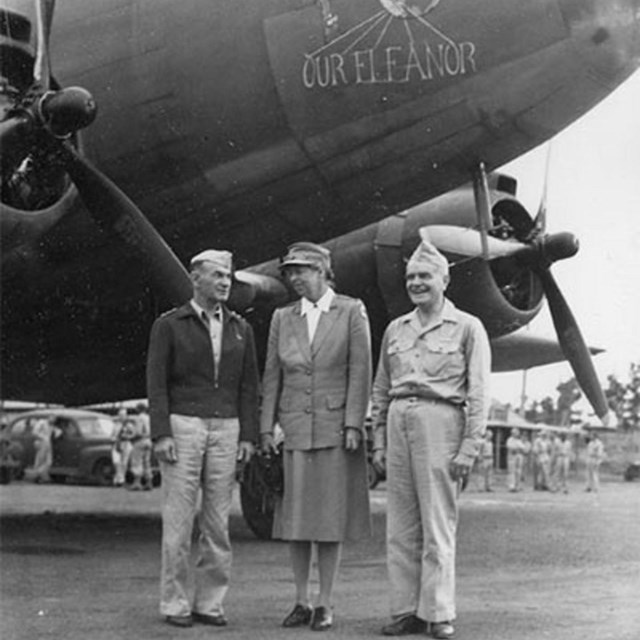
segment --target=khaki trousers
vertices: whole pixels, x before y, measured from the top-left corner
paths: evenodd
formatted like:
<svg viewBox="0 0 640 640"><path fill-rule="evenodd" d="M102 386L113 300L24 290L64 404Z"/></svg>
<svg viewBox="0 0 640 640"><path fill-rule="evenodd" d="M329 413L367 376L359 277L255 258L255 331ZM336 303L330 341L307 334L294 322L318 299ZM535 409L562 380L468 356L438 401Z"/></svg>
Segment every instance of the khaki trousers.
<svg viewBox="0 0 640 640"><path fill-rule="evenodd" d="M521 483L523 466L523 458L522 454L517 453L515 454L509 454L507 459L508 469L508 488L512 491L519 491L521 487Z"/></svg>
<svg viewBox="0 0 640 640"><path fill-rule="evenodd" d="M206 419L171 414L171 427L177 450L178 461L174 464L162 463L163 508L161 590L160 612L164 615L180 616L189 614L192 610L200 613L216 615L223 613L223 601L228 589L232 557L228 528L238 446L239 424L237 419ZM195 566L195 593L192 606L187 591L189 585L191 540L194 518L198 513L199 535ZM198 498L201 489L201 506L197 511Z"/></svg>
<svg viewBox="0 0 640 640"><path fill-rule="evenodd" d="M598 492L600 487L600 481L599 474L600 462L591 458L587 458L586 469L587 467L587 489L593 491Z"/></svg>
<svg viewBox="0 0 640 640"><path fill-rule="evenodd" d="M449 464L459 449L464 423L464 414L461 409L445 403L412 398L392 400L388 415L387 486L388 500L387 523L388 569L391 586L391 614L397 617L411 612L430 622L440 622L454 619L456 615L455 602L455 548L458 513L457 502L457 485L450 477Z"/></svg>

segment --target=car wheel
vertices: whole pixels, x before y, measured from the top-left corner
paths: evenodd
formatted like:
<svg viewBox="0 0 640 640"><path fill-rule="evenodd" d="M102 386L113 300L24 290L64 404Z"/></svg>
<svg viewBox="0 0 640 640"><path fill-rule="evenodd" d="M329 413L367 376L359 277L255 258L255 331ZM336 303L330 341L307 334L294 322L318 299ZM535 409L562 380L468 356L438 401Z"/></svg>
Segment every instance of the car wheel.
<svg viewBox="0 0 640 640"><path fill-rule="evenodd" d="M5 466L0 466L0 484L4 485L5 484L9 484L11 480L12 473L10 468Z"/></svg>
<svg viewBox="0 0 640 640"><path fill-rule="evenodd" d="M92 475L100 486L112 486L115 473L115 469L111 460L107 459L102 459L97 461L94 466Z"/></svg>

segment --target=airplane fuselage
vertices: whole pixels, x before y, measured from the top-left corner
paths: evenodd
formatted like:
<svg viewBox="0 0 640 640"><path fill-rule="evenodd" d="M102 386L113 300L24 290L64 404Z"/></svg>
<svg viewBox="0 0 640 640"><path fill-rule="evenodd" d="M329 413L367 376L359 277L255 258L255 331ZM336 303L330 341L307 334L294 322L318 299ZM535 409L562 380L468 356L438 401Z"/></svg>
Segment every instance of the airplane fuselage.
<svg viewBox="0 0 640 640"><path fill-rule="evenodd" d="M57 3L52 42L53 71L63 85L77 84L91 89L100 107L99 120L84 135L86 152L139 204L183 260L200 248L214 244L234 249L243 265L275 256L287 243L301 237L326 240L426 200L468 181L473 166L482 160L490 170L540 144L605 96L630 70L622 51L630 47L636 25L621 25L620 18L632 10L630 3L545 0L495 1L449 0L422 14L427 3L413 2L414 12L396 16L377 0L288 0L213 2L208 0L135 2L67 0Z"/></svg>
<svg viewBox="0 0 640 640"><path fill-rule="evenodd" d="M491 170L547 140L602 99L636 68L638 4L633 0L409 0L57 0L51 34L52 73L59 86L79 85L91 91L100 108L96 122L80 134L79 149L135 201L183 262L205 247L232 249L239 269L270 261L294 240L325 241L355 232L331 247L347 256L364 237L380 246L397 246L393 221L380 231L367 226L466 184L480 161ZM2 205L2 397L83 403L144 395L144 361L150 324L161 309L150 288L144 266L108 233L100 232L72 186L55 203L29 206L29 189L14 192ZM0 32L4 76L28 91L34 47L34 29L11 30L8 26L33 22L32 0L1 0L5 27ZM379 282L379 273L358 273L346 259L349 292L366 298L368 283ZM540 300L533 291L531 303L513 322L495 323L493 335L502 335L527 322ZM403 306L383 297L377 306L379 326ZM467 215L455 221L450 208L433 219L470 225ZM9 113L13 93L3 90L3 113ZM7 18L9 12L21 13L28 22Z"/></svg>

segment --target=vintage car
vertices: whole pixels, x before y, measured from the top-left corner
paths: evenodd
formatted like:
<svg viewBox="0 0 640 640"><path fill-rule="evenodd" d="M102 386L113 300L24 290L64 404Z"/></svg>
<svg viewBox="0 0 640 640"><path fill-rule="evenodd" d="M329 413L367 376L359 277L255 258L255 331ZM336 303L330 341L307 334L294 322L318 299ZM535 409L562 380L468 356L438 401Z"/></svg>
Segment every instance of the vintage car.
<svg viewBox="0 0 640 640"><path fill-rule="evenodd" d="M54 428L52 439L52 454L53 462L49 472L52 482L64 482L68 479L107 486L113 484L114 468L111 455L115 433L115 424L113 418L108 415L86 410L53 408L30 411L13 418L2 431L2 439L11 453L10 457L15 467L12 473L14 478L23 478L33 464L35 456L35 437L33 430L39 420L48 419Z"/></svg>

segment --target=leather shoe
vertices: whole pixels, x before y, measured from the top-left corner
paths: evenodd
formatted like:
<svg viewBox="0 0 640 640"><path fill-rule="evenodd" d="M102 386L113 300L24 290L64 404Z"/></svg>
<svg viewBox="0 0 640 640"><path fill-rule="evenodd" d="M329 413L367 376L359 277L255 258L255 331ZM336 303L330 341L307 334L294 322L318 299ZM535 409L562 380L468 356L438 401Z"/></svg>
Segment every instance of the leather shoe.
<svg viewBox="0 0 640 640"><path fill-rule="evenodd" d="M310 623L313 611L311 607L297 603L294 608L286 617L283 621L282 626L288 628L306 626Z"/></svg>
<svg viewBox="0 0 640 640"><path fill-rule="evenodd" d="M173 626L185 628L193 626L193 619L191 615L167 615L165 618L165 622Z"/></svg>
<svg viewBox="0 0 640 640"><path fill-rule="evenodd" d="M455 629L452 623L448 621L443 622L431 623L430 627L430 633L431 637L440 640L448 640L455 637Z"/></svg>
<svg viewBox="0 0 640 640"><path fill-rule="evenodd" d="M382 628L382 634L388 636L398 636L418 634L424 634L427 630L427 623L413 614L406 614L393 620Z"/></svg>
<svg viewBox="0 0 640 640"><path fill-rule="evenodd" d="M333 615L331 609L323 606L319 606L314 609L311 621L311 629L315 631L324 631L330 629L333 623Z"/></svg>
<svg viewBox="0 0 640 640"><path fill-rule="evenodd" d="M201 624L213 626L225 626L229 623L226 618L223 614L204 614L193 611L192 616L194 621Z"/></svg>

